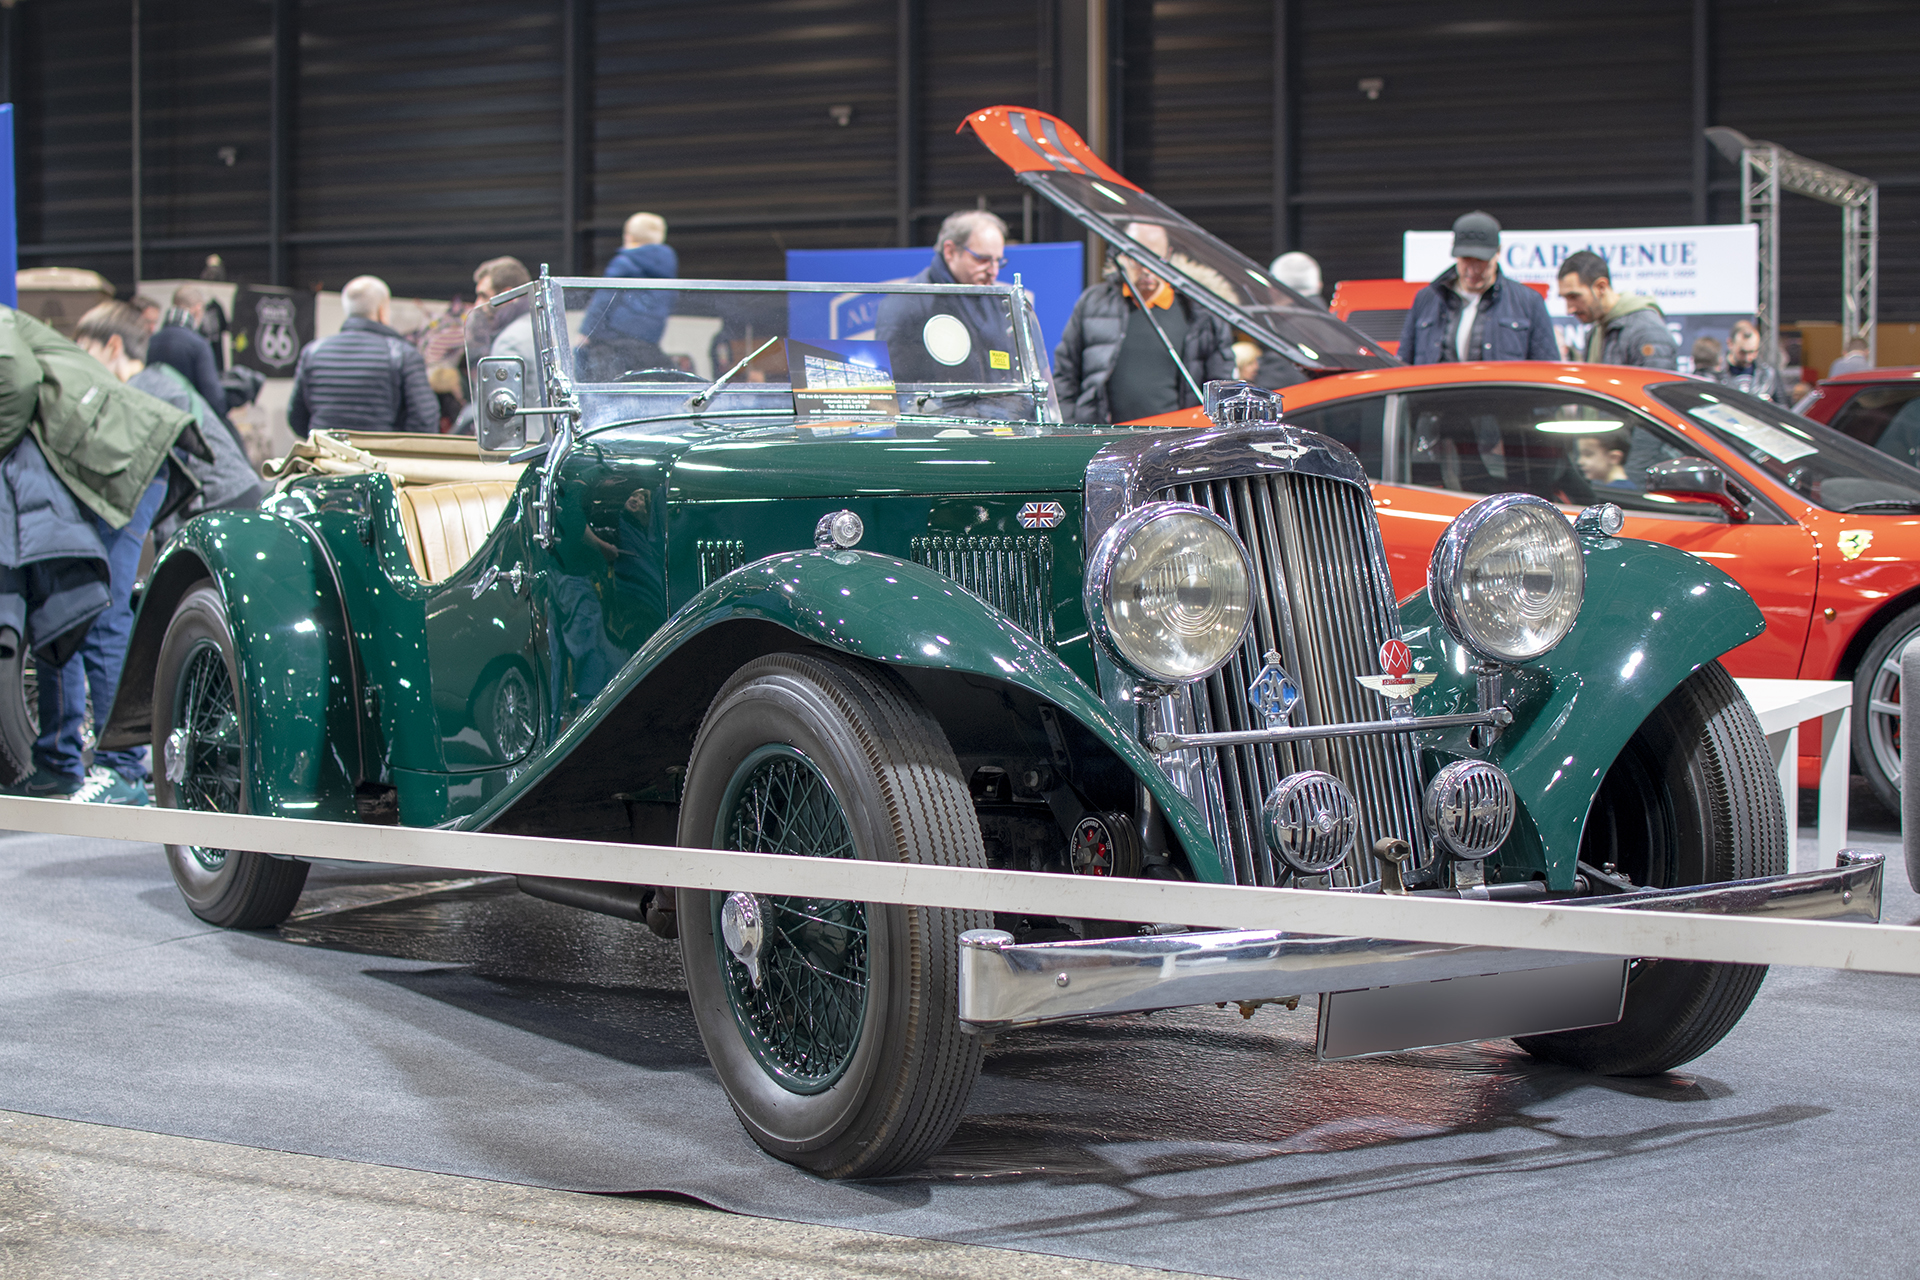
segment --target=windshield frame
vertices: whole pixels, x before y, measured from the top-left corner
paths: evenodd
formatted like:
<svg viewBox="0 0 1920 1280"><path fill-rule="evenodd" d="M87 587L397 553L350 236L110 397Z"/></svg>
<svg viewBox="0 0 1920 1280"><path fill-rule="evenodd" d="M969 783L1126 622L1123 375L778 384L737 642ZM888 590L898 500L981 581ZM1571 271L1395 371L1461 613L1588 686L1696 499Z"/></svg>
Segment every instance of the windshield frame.
<svg viewBox="0 0 1920 1280"><path fill-rule="evenodd" d="M1895 457L1791 410L1725 385L1698 378L1682 378L1644 385L1646 393L1690 428L1702 431L1793 498L1825 511L1852 516L1920 514L1920 495L1915 498L1913 512L1901 512L1891 506L1850 510L1832 504L1795 486L1783 470L1792 464L1771 458L1755 460L1756 444L1670 400L1669 393L1709 395L1777 429L1802 437L1822 458L1840 461L1854 472L1853 478L1884 481L1920 493L1920 471Z"/></svg>
<svg viewBox="0 0 1920 1280"><path fill-rule="evenodd" d="M955 395L972 402L984 395L1020 396L1032 402L1032 421L1044 423L1061 421L1049 364L1038 341L1038 321L1018 272L1008 282L985 285L857 281L758 281L664 278L550 277L544 264L540 277L494 296L495 306L529 295L534 298L535 329L542 362L540 385L546 404L574 404L584 409L596 396L633 394L638 388L670 385L646 383L590 383L578 381L573 358L573 336L566 326L566 291L795 294L861 294L967 296L1001 299L1007 307L1025 378L1002 383L899 384L899 393L913 398L913 413L924 414L928 402ZM783 384L749 392L750 383L727 386L726 395L780 396L786 399L792 413L791 389ZM695 418L716 412L711 407L692 409L688 415ZM683 384L689 397L704 388Z"/></svg>

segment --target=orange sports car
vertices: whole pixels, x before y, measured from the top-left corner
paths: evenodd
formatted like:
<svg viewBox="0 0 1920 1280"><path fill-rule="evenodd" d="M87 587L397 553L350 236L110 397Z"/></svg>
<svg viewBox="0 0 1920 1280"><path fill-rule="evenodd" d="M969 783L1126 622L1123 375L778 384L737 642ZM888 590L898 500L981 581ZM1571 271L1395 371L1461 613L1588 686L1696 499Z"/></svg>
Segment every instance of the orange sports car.
<svg viewBox="0 0 1920 1280"><path fill-rule="evenodd" d="M1147 221L1167 228L1171 250L1162 273L1187 299L1298 368L1307 381L1284 389L1287 420L1344 443L1370 474L1397 589L1422 590L1433 546L1448 522L1479 498L1497 492L1532 492L1573 511L1604 500L1625 510L1625 534L1672 545L1714 562L1748 589L1767 617L1767 630L1723 659L1735 676L1851 680L1855 690L1852 749L1856 765L1882 801L1897 809L1900 772L1899 655L1920 634L1920 471L1819 423L1716 384L1668 372L1618 366L1523 362L1403 366L1381 352L1379 344L1273 281L1264 269L1101 163L1064 122L1021 107L971 112L966 122L1022 181L1114 246L1127 246L1125 227ZM1197 409L1152 419L1164 425L1207 425ZM1802 782L1813 783L1812 743L1802 757Z"/></svg>

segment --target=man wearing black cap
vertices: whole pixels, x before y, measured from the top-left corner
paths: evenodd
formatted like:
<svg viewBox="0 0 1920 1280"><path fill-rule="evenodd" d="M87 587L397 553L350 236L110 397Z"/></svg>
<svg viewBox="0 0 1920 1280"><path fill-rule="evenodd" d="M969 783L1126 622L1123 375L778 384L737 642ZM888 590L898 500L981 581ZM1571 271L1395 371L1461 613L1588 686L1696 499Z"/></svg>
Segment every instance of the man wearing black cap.
<svg viewBox="0 0 1920 1280"><path fill-rule="evenodd" d="M1409 364L1463 361L1556 360L1560 355L1543 298L1533 290L1504 276L1498 265L1500 226L1491 215L1476 210L1459 218L1454 225L1453 255L1456 262L1416 295L1403 328L1398 356Z"/></svg>

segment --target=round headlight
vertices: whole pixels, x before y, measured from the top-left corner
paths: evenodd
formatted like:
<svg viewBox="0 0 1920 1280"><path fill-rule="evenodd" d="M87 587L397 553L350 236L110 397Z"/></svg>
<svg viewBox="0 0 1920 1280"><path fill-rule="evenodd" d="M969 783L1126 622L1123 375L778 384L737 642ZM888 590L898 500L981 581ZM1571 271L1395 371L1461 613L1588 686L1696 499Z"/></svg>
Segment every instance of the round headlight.
<svg viewBox="0 0 1920 1280"><path fill-rule="evenodd" d="M1240 645L1252 618L1252 573L1247 553L1229 527L1216 515L1198 506L1163 502L1138 507L1116 522L1101 539L1089 561L1083 598L1094 635L1114 658L1140 678L1154 683L1181 684L1202 679L1226 662Z"/></svg>
<svg viewBox="0 0 1920 1280"><path fill-rule="evenodd" d="M1584 592L1584 565L1581 550L1566 517L1547 500L1524 494L1500 494L1476 503L1452 522L1434 550L1428 587L1436 610L1452 637L1483 658L1500 662L1523 662L1546 654L1569 632L1580 610Z"/></svg>

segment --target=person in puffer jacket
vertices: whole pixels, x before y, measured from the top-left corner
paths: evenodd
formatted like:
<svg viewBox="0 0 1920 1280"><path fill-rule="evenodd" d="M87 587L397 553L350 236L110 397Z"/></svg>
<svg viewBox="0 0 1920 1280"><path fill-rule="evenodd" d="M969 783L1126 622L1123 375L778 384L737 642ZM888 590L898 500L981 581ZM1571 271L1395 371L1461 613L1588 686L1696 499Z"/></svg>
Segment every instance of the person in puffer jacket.
<svg viewBox="0 0 1920 1280"><path fill-rule="evenodd" d="M1121 270L1085 291L1077 303L1054 353L1054 386L1066 421L1093 423L1127 422L1198 405L1199 401L1167 350L1179 350L1187 375L1203 390L1207 381L1233 378L1232 332L1223 321L1187 301L1145 267L1127 257ZM1164 227L1137 222L1128 226L1127 235L1156 257L1167 258L1171 247Z"/></svg>
<svg viewBox="0 0 1920 1280"><path fill-rule="evenodd" d="M287 413L290 428L303 439L313 431L439 432L440 408L429 382L421 352L389 326L391 292L378 277L360 276L348 282L341 294L347 315L339 332L308 344L299 357Z"/></svg>

